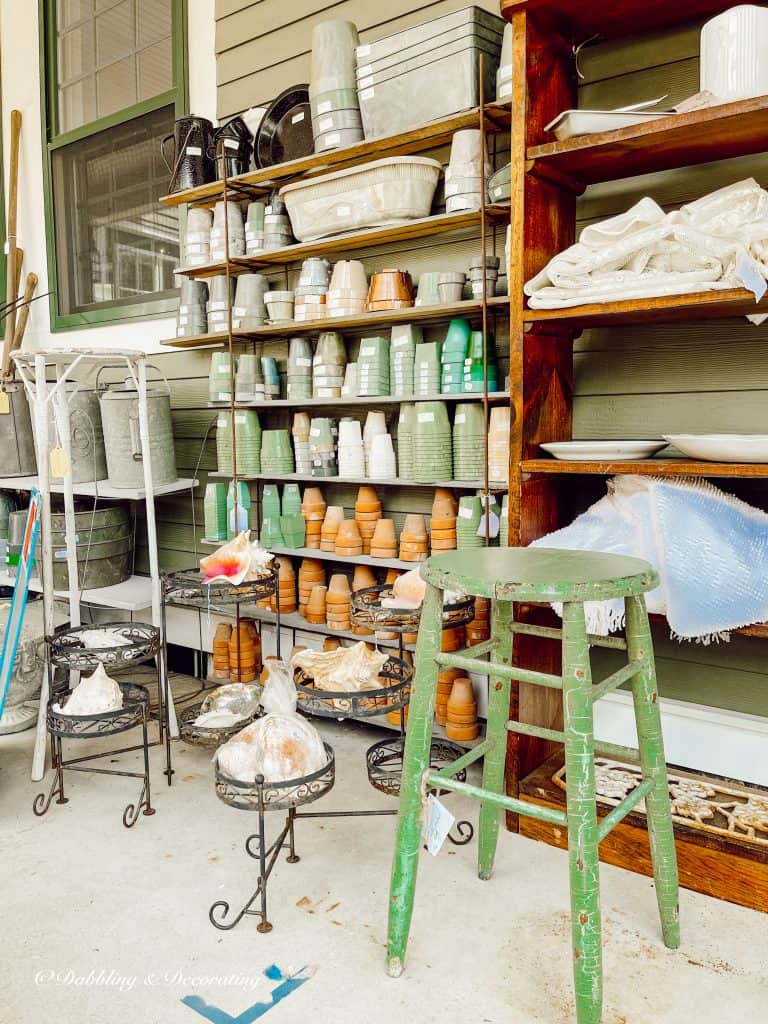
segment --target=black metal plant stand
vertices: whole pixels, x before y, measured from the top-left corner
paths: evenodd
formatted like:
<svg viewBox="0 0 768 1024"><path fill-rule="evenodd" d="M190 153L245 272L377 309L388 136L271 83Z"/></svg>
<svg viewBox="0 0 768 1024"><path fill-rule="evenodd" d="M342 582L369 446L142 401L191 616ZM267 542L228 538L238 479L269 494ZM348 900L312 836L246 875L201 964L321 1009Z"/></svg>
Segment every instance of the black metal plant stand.
<svg viewBox="0 0 768 1024"><path fill-rule="evenodd" d="M323 768L306 776L280 783L268 783L259 775L252 784L228 778L220 770L217 761L215 771L216 795L224 802L240 810L255 811L258 815L258 830L247 838L245 844L246 853L259 863L258 883L254 892L238 913L229 922L230 904L226 901L217 901L209 909L209 919L217 929L232 930L246 914L259 917L258 932L265 933L271 931L273 927L267 916L267 888L269 879L282 850L288 849L287 862L293 864L301 860L295 851L294 823L297 817L308 816L297 814L296 808L319 799L332 789L335 781L335 760L332 748L326 742L324 746L328 760ZM271 844L267 845L265 826L265 813L273 810L287 810L285 822L278 836ZM258 899L258 908L253 908Z"/></svg>
<svg viewBox="0 0 768 1024"><path fill-rule="evenodd" d="M252 604L278 594L278 566L273 563L272 567L256 579L247 580L238 585L227 582L205 583L200 570L183 570L163 575L161 583L161 614L163 643L161 653L162 672L168 686L167 623L167 607L172 606L194 608L211 614L224 613L234 606L238 644L239 640L240 610L242 604ZM246 719L226 729L210 729L193 725L200 711L200 705L183 710L179 717L180 735L185 741L204 746L217 746L248 724L254 718ZM276 647L278 659L280 656L280 617L279 600L276 600ZM218 680L215 685L221 686L226 681Z"/></svg>
<svg viewBox="0 0 768 1024"><path fill-rule="evenodd" d="M68 803L64 788L64 771L78 771L144 780L138 802L127 805L123 813L123 823L127 829L135 824L142 812L145 816L155 815L155 810L151 805L148 727L149 695L146 688L137 684L120 682L119 686L123 697L123 707L117 710L88 715L67 715L58 708L64 694L54 694L49 700L47 707L47 727L51 740L54 777L49 794L40 793L34 800L33 811L38 817L46 813L55 797L58 804ZM142 744L104 751L66 760L63 756L62 739L87 740L116 735L138 727L142 728ZM141 749L143 753L144 772L132 772L94 767L86 763Z"/></svg>

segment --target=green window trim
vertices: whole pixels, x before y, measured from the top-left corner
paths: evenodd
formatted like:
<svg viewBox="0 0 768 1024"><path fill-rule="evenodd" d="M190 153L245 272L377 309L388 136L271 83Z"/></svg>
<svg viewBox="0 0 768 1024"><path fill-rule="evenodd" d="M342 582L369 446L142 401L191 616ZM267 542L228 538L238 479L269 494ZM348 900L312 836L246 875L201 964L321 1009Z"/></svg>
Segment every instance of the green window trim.
<svg viewBox="0 0 768 1024"><path fill-rule="evenodd" d="M171 0L172 16L172 77L174 85L171 90L65 133L59 134L56 17L56 0L38 0L40 35L40 60L41 118L43 161L45 230L49 287L50 329L55 332L158 318L175 314L178 304L177 296L166 296L128 305L114 305L68 314L59 313L59 294L52 179L52 155L57 149L172 104L177 118L188 112L189 103L188 86L187 0ZM5 229L3 212L0 226L4 239ZM3 255L1 275L5 279L5 259Z"/></svg>

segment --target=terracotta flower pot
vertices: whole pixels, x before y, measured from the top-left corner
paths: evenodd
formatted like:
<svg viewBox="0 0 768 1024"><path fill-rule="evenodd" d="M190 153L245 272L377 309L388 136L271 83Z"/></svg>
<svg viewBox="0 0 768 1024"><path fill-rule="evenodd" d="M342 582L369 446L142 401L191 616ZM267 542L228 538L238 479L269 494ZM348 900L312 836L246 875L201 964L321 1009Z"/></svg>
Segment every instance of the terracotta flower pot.
<svg viewBox="0 0 768 1024"><path fill-rule="evenodd" d="M362 565L358 565L355 569L353 577L352 590L355 591L366 588L376 586L377 583L375 575L369 566Z"/></svg>

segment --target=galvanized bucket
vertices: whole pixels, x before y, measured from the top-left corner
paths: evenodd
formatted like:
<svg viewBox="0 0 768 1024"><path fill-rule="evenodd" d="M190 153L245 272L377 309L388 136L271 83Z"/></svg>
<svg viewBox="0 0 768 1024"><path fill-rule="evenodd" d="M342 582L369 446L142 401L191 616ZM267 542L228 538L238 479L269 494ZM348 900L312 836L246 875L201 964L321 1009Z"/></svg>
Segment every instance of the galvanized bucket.
<svg viewBox="0 0 768 1024"><path fill-rule="evenodd" d="M9 383L2 387L9 400L9 413L0 415L0 478L34 475L37 471L35 447L29 406L24 386L20 383Z"/></svg>
<svg viewBox="0 0 768 1024"><path fill-rule="evenodd" d="M78 390L75 382L66 383L69 409L72 483L76 484L104 480L107 476L107 466L98 395L95 389L82 388ZM62 442L56 430L54 409L52 400L48 405L48 450Z"/></svg>
<svg viewBox="0 0 768 1024"><path fill-rule="evenodd" d="M114 487L130 489L144 487L143 456L140 439L138 394L134 388L121 386L108 389L101 394L101 414L109 481ZM158 385L147 389L147 398L150 440L150 455L153 483L155 487L175 482L178 478L175 461L169 390Z"/></svg>

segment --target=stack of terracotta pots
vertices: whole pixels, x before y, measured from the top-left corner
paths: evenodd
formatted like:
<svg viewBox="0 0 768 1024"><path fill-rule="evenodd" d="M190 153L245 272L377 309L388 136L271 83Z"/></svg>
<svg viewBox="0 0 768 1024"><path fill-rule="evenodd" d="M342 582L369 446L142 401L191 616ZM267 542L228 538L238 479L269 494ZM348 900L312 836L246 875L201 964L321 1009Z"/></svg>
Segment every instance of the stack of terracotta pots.
<svg viewBox="0 0 768 1024"><path fill-rule="evenodd" d="M430 532L431 554L438 554L443 551L456 549L457 545L456 522L458 510L458 506L452 492L444 488L438 488L435 493L430 522Z"/></svg>
<svg viewBox="0 0 768 1024"><path fill-rule="evenodd" d="M370 555L375 558L383 558L390 559L398 556L398 543L394 526L394 521L390 519L379 519L375 526L369 551Z"/></svg>
<svg viewBox="0 0 768 1024"><path fill-rule="evenodd" d="M341 523L344 521L344 511L342 506L328 506L325 515L321 528L320 543L320 549L327 552L335 552L335 547L336 537Z"/></svg>
<svg viewBox="0 0 768 1024"><path fill-rule="evenodd" d="M324 585L326 580L325 569L323 565L319 560L306 558L301 563L298 575L298 584L299 614L306 616L307 607L312 590L315 585Z"/></svg>
<svg viewBox="0 0 768 1024"><path fill-rule="evenodd" d="M330 579L326 597L327 613L327 625L336 631L351 631L351 590L348 578L345 574L335 574Z"/></svg>
<svg viewBox="0 0 768 1024"><path fill-rule="evenodd" d="M471 681L468 677L459 677L454 682L447 705L446 735L448 739L459 741L469 741L477 738L479 731L477 716L477 706Z"/></svg>
<svg viewBox="0 0 768 1024"><path fill-rule="evenodd" d="M490 638L490 599L479 597L475 599L475 607L474 618L466 627L466 638L468 647L484 642Z"/></svg>
<svg viewBox="0 0 768 1024"><path fill-rule="evenodd" d="M280 612L287 614L295 612L297 608L296 581L296 576L292 561L287 557L278 557L278 596Z"/></svg>
<svg viewBox="0 0 768 1024"><path fill-rule="evenodd" d="M400 539L400 549L399 556L402 561L413 562L418 562L426 560L428 553L428 534L424 515L411 514L406 516Z"/></svg>
<svg viewBox="0 0 768 1024"><path fill-rule="evenodd" d="M363 554L363 543L359 528L355 519L350 520L342 520L338 527L334 548L336 554L348 557L353 557Z"/></svg>
<svg viewBox="0 0 768 1024"><path fill-rule="evenodd" d="M212 678L218 680L229 680L229 643L232 631L231 625L227 623L219 623L216 628L213 641L213 655Z"/></svg>
<svg viewBox="0 0 768 1024"><path fill-rule="evenodd" d="M438 724L442 726L446 726L447 714L447 707L454 681L462 676L461 670L453 668L442 669L438 674L437 689L435 712L435 717Z"/></svg>
<svg viewBox="0 0 768 1024"><path fill-rule="evenodd" d="M452 652L460 650L466 646L466 626L463 624L442 629L441 650L444 652Z"/></svg>
<svg viewBox="0 0 768 1024"><path fill-rule="evenodd" d="M327 587L323 585L317 584L311 590L306 610L306 618L309 623L316 624L326 624L326 617Z"/></svg>
<svg viewBox="0 0 768 1024"><path fill-rule="evenodd" d="M326 504L319 487L306 487L304 493L301 508L302 514L305 520L305 547L312 549L319 549L321 541L321 532L326 513Z"/></svg>
<svg viewBox="0 0 768 1024"><path fill-rule="evenodd" d="M377 585L377 580L372 570L369 566L359 565L355 569L352 584L352 591L355 592L359 590L369 588ZM365 627L355 625L352 630L357 635L372 635L373 631Z"/></svg>
<svg viewBox="0 0 768 1024"><path fill-rule="evenodd" d="M323 652L333 652L341 647L341 643L339 639L334 637L326 636L323 642Z"/></svg>
<svg viewBox="0 0 768 1024"><path fill-rule="evenodd" d="M239 622L239 627L232 630L229 641L229 675L231 681L245 683L254 681L261 670L261 645L259 633L253 620L244 619Z"/></svg>
<svg viewBox="0 0 768 1024"><path fill-rule="evenodd" d="M372 540L377 524L382 515L382 505L375 488L365 485L359 488L355 508L355 518L361 534L364 554L371 554Z"/></svg>

